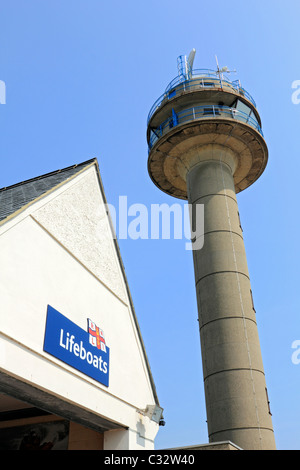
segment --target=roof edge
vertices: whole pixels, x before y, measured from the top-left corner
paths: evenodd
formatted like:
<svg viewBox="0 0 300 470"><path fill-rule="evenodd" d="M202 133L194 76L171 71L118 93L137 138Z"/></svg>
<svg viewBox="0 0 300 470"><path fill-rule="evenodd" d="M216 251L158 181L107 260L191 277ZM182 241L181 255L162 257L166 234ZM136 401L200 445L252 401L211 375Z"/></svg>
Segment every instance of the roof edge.
<svg viewBox="0 0 300 470"><path fill-rule="evenodd" d="M45 178L59 173L73 169L80 166L87 165L91 164L93 162L97 162L97 158L93 158L81 163L72 165L71 166L56 170L39 176L28 179L23 181L6 187L0 188L0 192L17 187L21 185L25 184Z"/></svg>
<svg viewBox="0 0 300 470"><path fill-rule="evenodd" d="M97 159L95 158L85 162L68 167L45 174L38 177L32 178L16 184L0 189L0 193L3 191L10 189L35 181L57 174L63 171L67 171L75 168L79 166L83 166L83 168L76 173L67 178L63 181L55 185L50 189L41 194L31 201L25 204L15 211L10 214L6 217L0 221L0 227L18 215L36 202L47 196L60 187L67 183L87 169L91 167L92 165L97 164Z"/></svg>

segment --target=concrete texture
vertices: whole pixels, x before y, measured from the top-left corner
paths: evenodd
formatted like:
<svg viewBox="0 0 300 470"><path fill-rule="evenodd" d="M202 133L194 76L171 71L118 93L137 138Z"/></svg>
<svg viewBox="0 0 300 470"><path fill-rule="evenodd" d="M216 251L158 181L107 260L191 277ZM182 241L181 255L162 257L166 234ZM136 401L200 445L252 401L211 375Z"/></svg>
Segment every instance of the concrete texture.
<svg viewBox="0 0 300 470"><path fill-rule="evenodd" d="M204 245L202 249L193 251L198 305L200 334L207 412L208 431L210 442L229 440L244 449L271 449L275 447L271 416L269 410L264 372L260 348L244 244L239 219L238 210L232 173L234 162L230 165L222 160L222 151L218 159L204 160L193 166L187 173L187 187L190 204L204 204ZM198 150L197 155L202 157Z"/></svg>
<svg viewBox="0 0 300 470"><path fill-rule="evenodd" d="M262 136L250 126L230 119L210 118L195 121L174 127L171 131L158 140L150 151L148 159L148 171L153 182L162 190L175 197L182 199L187 199L186 180L186 168L192 166L191 158L195 158L195 149L213 145L223 147L223 151L228 150L235 153L236 165L234 172L235 193L238 193L253 184L263 172L266 166L268 158L267 146Z"/></svg>

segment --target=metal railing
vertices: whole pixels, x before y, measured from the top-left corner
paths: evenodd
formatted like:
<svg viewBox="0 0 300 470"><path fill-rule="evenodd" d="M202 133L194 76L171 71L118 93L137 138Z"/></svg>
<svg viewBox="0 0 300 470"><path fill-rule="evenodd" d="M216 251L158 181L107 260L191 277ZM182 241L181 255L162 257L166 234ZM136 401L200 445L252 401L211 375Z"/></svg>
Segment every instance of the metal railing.
<svg viewBox="0 0 300 470"><path fill-rule="evenodd" d="M240 84L239 80L231 81L220 76L214 71L207 69L197 69L192 72L188 78L184 75L180 75L174 78L168 85L165 91L155 102L151 108L148 115L147 122L148 123L157 109L163 104L178 94L199 89L228 89L233 90L246 98L256 107L256 103L252 97Z"/></svg>
<svg viewBox="0 0 300 470"><path fill-rule="evenodd" d="M220 118L226 118L235 119L241 122L243 122L249 125L255 129L263 136L263 132L256 119L245 113L234 108L224 106L210 105L206 105L204 106L194 107L182 111L176 114L173 110L173 115L162 123L159 127L151 130L148 145L149 152L156 141L169 132L170 130L179 125L190 121L199 120L213 117Z"/></svg>

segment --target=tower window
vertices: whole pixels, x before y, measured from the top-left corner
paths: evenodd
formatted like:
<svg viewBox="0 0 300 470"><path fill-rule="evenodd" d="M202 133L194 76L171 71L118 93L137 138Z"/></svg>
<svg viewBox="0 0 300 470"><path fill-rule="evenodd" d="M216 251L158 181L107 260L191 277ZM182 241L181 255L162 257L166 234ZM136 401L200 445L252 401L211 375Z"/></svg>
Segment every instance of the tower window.
<svg viewBox="0 0 300 470"><path fill-rule="evenodd" d="M265 388L266 396L267 400L268 410L269 414L272 415L270 408L270 403L268 395L267 388Z"/></svg>
<svg viewBox="0 0 300 470"><path fill-rule="evenodd" d="M206 115L220 115L220 111L218 107L212 106L208 107L204 107L203 114Z"/></svg>
<svg viewBox="0 0 300 470"><path fill-rule="evenodd" d="M251 298L253 311L256 313L256 311L254 305L253 296L251 288L250 290Z"/></svg>
<svg viewBox="0 0 300 470"><path fill-rule="evenodd" d="M239 225L241 230L242 231L243 231L240 218L240 214L238 210L238 212Z"/></svg>

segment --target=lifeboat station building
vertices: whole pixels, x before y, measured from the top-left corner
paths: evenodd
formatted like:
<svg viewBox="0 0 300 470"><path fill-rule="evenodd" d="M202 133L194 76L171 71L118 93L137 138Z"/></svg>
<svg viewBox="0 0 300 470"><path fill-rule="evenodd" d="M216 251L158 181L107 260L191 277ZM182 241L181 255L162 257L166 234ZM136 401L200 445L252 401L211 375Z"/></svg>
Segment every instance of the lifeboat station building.
<svg viewBox="0 0 300 470"><path fill-rule="evenodd" d="M0 450L34 449L91 450L151 450L162 419L162 413L130 294L117 242L108 212L97 160L92 160L0 189L0 420Z"/></svg>

